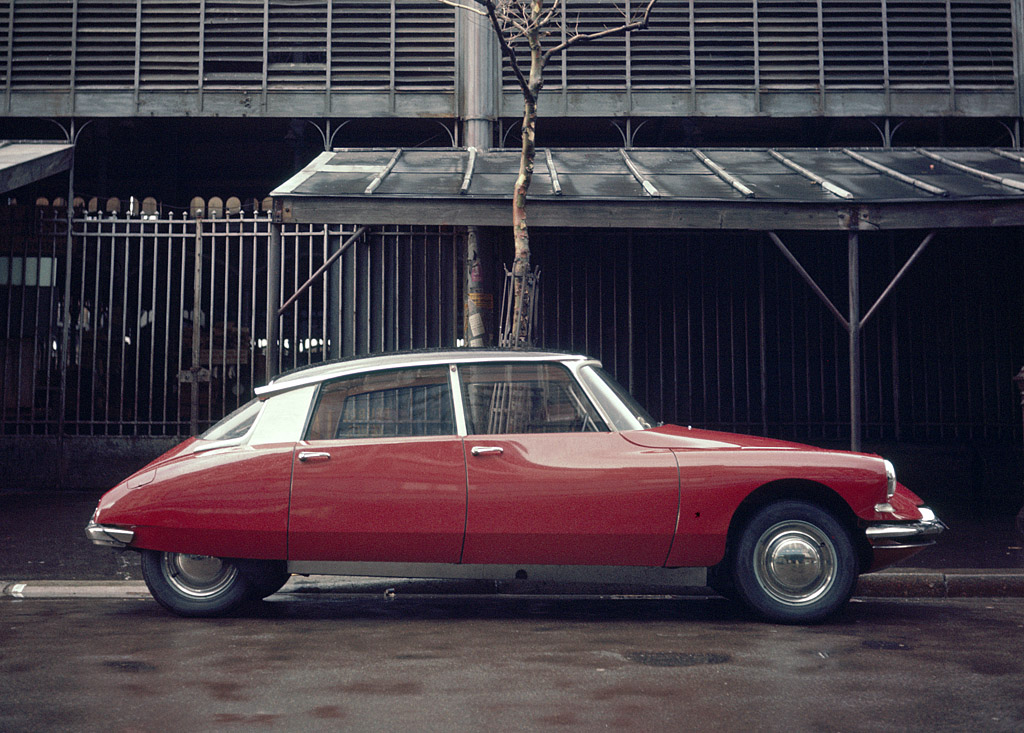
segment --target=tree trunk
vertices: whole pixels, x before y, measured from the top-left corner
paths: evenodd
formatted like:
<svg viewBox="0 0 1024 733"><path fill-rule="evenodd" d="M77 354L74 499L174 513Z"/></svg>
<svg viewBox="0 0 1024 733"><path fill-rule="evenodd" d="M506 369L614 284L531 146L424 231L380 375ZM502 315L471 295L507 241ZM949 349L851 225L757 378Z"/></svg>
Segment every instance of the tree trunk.
<svg viewBox="0 0 1024 733"><path fill-rule="evenodd" d="M531 60L528 87L524 92L524 114L522 122L522 141L519 173L513 191L512 211L514 242L513 278L514 296L512 344L515 349L526 344L526 336L529 332L526 320L530 311L529 304L531 289L527 287L527 277L530 271L530 246L527 220L526 199L532 180L535 156L535 136L538 95L542 85L544 58L540 40L540 28L536 21L540 18L542 7L541 0L532 0L531 11L534 21L531 25L532 31L527 37L531 52Z"/></svg>

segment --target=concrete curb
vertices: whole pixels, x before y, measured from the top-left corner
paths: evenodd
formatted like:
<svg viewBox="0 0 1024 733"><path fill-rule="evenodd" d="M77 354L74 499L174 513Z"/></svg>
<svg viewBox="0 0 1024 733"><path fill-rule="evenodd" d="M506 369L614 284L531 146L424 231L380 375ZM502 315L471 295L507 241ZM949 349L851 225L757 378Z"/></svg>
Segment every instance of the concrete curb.
<svg viewBox="0 0 1024 733"><path fill-rule="evenodd" d="M1024 597L1024 569L967 569L947 570L913 569L908 568L861 575L854 595L863 597L946 598L993 597Z"/></svg>
<svg viewBox="0 0 1024 733"><path fill-rule="evenodd" d="M854 595L860 597L935 598L1024 597L1024 568L1018 569L961 569L955 570L897 569L860 576ZM353 594L380 593L392 589L404 595L531 595L503 585L500 591L491 583L474 582L473 586L443 581L325 576L302 577L296 576L279 592L284 595L346 593ZM22 581L0 581L0 597L19 599L145 599L151 597L144 582L108 580L95 581L59 580L26 580ZM635 595L617 587L615 595ZM543 594L550 594L552 588L544 588ZM670 594L665 588L658 593ZM587 592L590 596L602 594Z"/></svg>
<svg viewBox="0 0 1024 733"><path fill-rule="evenodd" d="M105 599L149 598L150 594L144 582L138 581L73 581L48 580L25 580L27 581L7 582L3 585L0 596L18 599L80 599L84 598Z"/></svg>

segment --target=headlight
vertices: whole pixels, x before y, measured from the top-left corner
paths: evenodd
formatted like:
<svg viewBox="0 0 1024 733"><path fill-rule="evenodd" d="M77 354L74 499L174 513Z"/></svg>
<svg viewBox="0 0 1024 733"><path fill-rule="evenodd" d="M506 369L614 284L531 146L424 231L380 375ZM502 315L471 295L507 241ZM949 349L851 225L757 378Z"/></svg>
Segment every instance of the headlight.
<svg viewBox="0 0 1024 733"><path fill-rule="evenodd" d="M884 465L887 483L887 500L893 497L896 487L896 473L893 464L888 460L884 460Z"/></svg>

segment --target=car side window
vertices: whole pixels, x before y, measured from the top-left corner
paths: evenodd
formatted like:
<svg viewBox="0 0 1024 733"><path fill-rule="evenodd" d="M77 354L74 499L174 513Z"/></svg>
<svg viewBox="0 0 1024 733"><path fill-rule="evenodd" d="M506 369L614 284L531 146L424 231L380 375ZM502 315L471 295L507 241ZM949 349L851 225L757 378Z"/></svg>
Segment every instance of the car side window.
<svg viewBox="0 0 1024 733"><path fill-rule="evenodd" d="M606 431L607 427L569 371L561 365L545 363L516 363L512 364L472 364L459 366L468 434L525 433L549 433Z"/></svg>
<svg viewBox="0 0 1024 733"><path fill-rule="evenodd" d="M447 366L432 366L361 374L330 381L322 386L305 438L309 441L399 436L455 435L456 431Z"/></svg>

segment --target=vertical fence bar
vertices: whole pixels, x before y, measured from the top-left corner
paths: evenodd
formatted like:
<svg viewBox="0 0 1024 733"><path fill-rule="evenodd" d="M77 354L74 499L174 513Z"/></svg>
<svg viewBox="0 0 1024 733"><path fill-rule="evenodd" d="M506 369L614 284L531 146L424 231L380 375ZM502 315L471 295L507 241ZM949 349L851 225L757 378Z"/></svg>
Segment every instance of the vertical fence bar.
<svg viewBox="0 0 1024 733"><path fill-rule="evenodd" d="M278 314L281 301L281 258L282 228L280 222L272 221L268 246L267 291L267 330L266 377L268 381L279 373L280 357L279 345L280 331L280 318Z"/></svg>
<svg viewBox="0 0 1024 733"><path fill-rule="evenodd" d="M202 323L202 286L203 264L203 219L195 219L193 266L192 328L191 349L191 369L192 375L190 385L190 422L189 429L192 436L198 435L200 395L199 377L201 357Z"/></svg>

